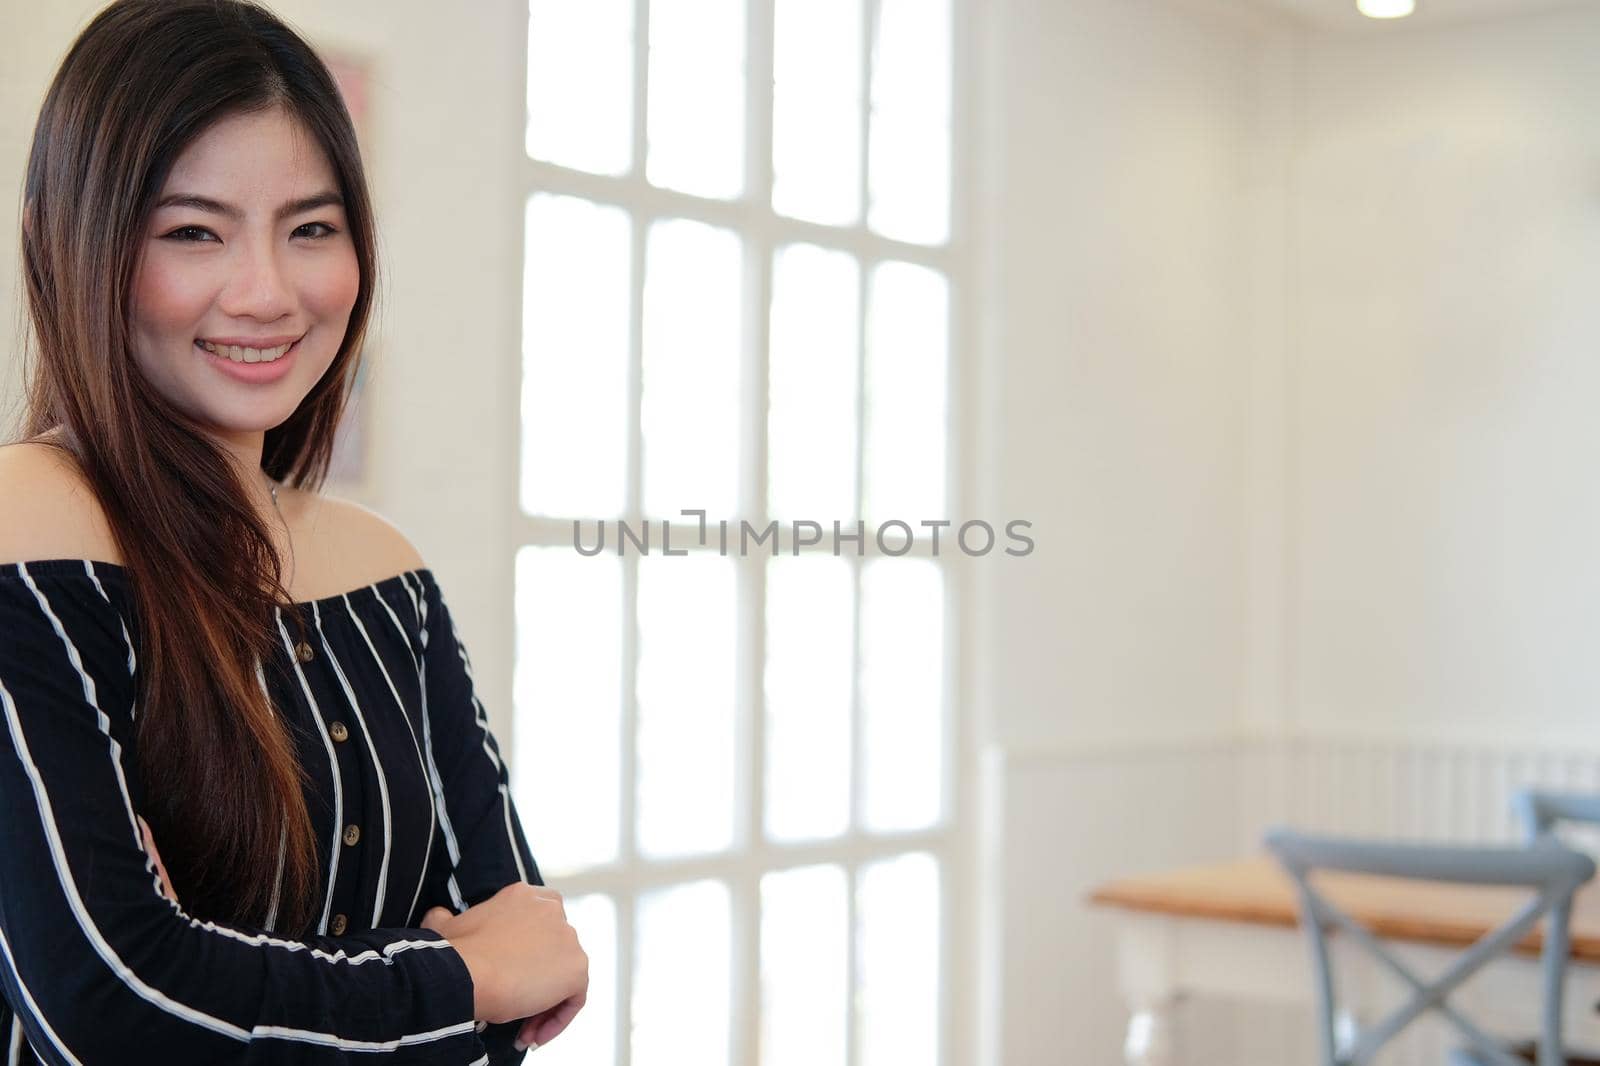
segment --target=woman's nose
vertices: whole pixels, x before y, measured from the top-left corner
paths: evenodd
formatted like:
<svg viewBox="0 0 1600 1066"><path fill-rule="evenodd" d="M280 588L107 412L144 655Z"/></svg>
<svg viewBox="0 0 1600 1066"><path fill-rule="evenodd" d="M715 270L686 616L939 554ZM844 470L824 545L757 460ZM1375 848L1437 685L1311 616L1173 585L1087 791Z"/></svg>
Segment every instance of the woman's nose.
<svg viewBox="0 0 1600 1066"><path fill-rule="evenodd" d="M244 249L231 265L232 274L220 302L222 311L232 316L255 318L262 321L273 321L291 312L293 308L293 293L276 251L269 242L252 242L251 246Z"/></svg>

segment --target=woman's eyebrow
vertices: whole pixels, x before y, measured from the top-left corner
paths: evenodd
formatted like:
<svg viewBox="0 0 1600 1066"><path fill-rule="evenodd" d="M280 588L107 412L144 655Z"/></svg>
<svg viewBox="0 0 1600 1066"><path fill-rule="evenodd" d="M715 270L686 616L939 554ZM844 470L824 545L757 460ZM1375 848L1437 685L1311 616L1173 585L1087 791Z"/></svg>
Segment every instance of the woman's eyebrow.
<svg viewBox="0 0 1600 1066"><path fill-rule="evenodd" d="M176 193L164 197L156 203L155 208L176 207L186 207L220 215L235 220L243 219L243 211L237 207L211 198L194 194ZM279 220L324 206L343 206L343 198L339 193L331 190L282 204L275 213L275 218Z"/></svg>

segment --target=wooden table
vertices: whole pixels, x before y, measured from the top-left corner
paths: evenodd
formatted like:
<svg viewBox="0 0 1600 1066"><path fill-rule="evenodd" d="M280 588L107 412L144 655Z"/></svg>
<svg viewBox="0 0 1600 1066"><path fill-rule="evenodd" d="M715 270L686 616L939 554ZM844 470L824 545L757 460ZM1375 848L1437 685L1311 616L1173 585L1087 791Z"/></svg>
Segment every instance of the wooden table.
<svg viewBox="0 0 1600 1066"><path fill-rule="evenodd" d="M1175 1066L1181 1061L1172 1040L1171 1011L1185 994L1210 994L1274 1003L1313 1003L1310 950L1299 926L1293 884L1272 859L1264 857L1122 879L1099 886L1089 901L1117 912L1117 965L1120 990L1131 1012L1124 1057L1130 1066ZM1501 923L1532 896L1527 890L1443 884L1324 872L1314 880L1329 900L1389 942L1406 963L1426 974ZM1543 940L1538 930L1519 944L1517 952L1492 963L1451 996L1451 1003L1489 1030L1531 1036L1537 1031L1539 996L1537 953ZM1573 962L1566 985L1566 1040L1572 1048L1600 1049L1600 884L1590 883L1575 898L1571 925ZM1331 942L1337 979L1355 1020L1375 1021L1391 1002L1380 995L1388 986L1369 956L1337 936Z"/></svg>

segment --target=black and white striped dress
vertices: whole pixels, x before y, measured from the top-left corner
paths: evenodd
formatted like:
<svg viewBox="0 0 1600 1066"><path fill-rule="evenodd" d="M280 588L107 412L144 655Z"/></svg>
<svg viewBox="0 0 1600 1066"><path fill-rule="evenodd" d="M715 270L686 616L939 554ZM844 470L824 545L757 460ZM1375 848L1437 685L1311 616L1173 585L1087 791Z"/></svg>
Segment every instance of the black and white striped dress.
<svg viewBox="0 0 1600 1066"><path fill-rule="evenodd" d="M474 1021L471 979L459 955L438 933L416 928L426 910L438 904L458 912L518 880L543 884L508 790L509 772L474 688L469 657L430 569L414 569L335 596L295 604L307 624L304 645L284 613L277 617L282 648L257 674L293 733L312 784L306 799L319 842L322 906L315 935L296 940L265 927L227 926L197 919L163 895L135 818L153 784L140 779L134 757L139 636L127 571L115 564L78 558L0 564L0 1018L5 1063L381 1063L480 1064L519 1062L515 1022L481 1028Z"/></svg>

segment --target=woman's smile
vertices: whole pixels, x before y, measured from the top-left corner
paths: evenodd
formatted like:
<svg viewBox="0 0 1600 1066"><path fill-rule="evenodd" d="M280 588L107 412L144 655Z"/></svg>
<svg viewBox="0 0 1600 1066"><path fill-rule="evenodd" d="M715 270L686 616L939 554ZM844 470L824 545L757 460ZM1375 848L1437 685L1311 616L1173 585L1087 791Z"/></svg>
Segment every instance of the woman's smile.
<svg viewBox="0 0 1600 1066"><path fill-rule="evenodd" d="M280 338L265 338L257 340L226 338L199 338L196 342L199 347L213 354L227 357L236 362L270 362L282 356L299 339L298 335Z"/></svg>
<svg viewBox="0 0 1600 1066"><path fill-rule="evenodd" d="M268 384L284 378L293 368L300 343L298 339L288 343L267 348L247 347L236 345L215 345L211 342L197 340L195 347L208 363L220 371L238 380L254 384Z"/></svg>

